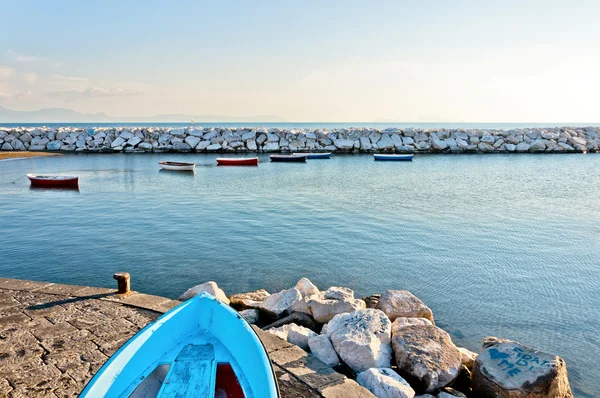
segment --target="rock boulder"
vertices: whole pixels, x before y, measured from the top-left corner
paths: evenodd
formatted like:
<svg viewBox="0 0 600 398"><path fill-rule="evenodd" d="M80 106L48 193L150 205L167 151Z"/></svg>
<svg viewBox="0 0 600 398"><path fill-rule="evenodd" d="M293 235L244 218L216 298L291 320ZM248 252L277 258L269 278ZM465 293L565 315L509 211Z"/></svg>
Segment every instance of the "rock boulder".
<svg viewBox="0 0 600 398"><path fill-rule="evenodd" d="M356 379L359 384L366 388L379 398L414 398L415 392L407 382L391 368L372 368L358 374Z"/></svg>
<svg viewBox="0 0 600 398"><path fill-rule="evenodd" d="M318 288L307 278L301 278L297 283L295 287L296 287L303 297L311 296L319 293L320 292Z"/></svg>
<svg viewBox="0 0 600 398"><path fill-rule="evenodd" d="M278 317L288 315L291 311L292 306L294 302L302 299L300 292L295 287L290 289L281 291L281 292L273 294L268 297L257 307L264 311L271 316Z"/></svg>
<svg viewBox="0 0 600 398"><path fill-rule="evenodd" d="M311 314L316 321L320 323L327 323L338 314L347 313L351 313L351 312L366 308L365 302L358 299L348 299L344 300L326 299L315 298L308 301L308 305Z"/></svg>
<svg viewBox="0 0 600 398"><path fill-rule="evenodd" d="M415 325L404 327L396 330L392 337L392 344L399 372L420 393L426 392L431 393L452 383L457 377L462 365L460 352L451 340L450 336L443 330L433 325Z"/></svg>
<svg viewBox="0 0 600 398"><path fill-rule="evenodd" d="M363 309L350 313L338 314L328 323L326 332L340 358L351 368L356 372L362 372L370 368L390 368L392 351L390 343L391 322L382 311L375 309Z"/></svg>
<svg viewBox="0 0 600 398"><path fill-rule="evenodd" d="M225 304L229 304L230 302L224 292L218 287L217 283L213 281L211 281L195 286L189 289L185 292L179 297L179 301L185 301L203 292L207 292Z"/></svg>
<svg viewBox="0 0 600 398"><path fill-rule="evenodd" d="M407 290L387 290L379 299L378 309L382 310L393 322L397 317L415 318L424 318L433 322L433 312L423 302Z"/></svg>
<svg viewBox="0 0 600 398"><path fill-rule="evenodd" d="M568 379L566 365L563 359L557 356L533 349L514 341L486 339L484 343L484 349L476 358L472 381L473 393L483 397L514 398L572 398L573 396Z"/></svg>
<svg viewBox="0 0 600 398"><path fill-rule="evenodd" d="M308 339L308 345L310 350L312 354L327 365L331 367L336 366L340 364L339 359L331 342L326 335L319 335L313 336Z"/></svg>
<svg viewBox="0 0 600 398"><path fill-rule="evenodd" d="M234 307L239 309L258 308L263 301L271 295L265 290L261 289L251 292L234 294L229 297L230 305Z"/></svg>

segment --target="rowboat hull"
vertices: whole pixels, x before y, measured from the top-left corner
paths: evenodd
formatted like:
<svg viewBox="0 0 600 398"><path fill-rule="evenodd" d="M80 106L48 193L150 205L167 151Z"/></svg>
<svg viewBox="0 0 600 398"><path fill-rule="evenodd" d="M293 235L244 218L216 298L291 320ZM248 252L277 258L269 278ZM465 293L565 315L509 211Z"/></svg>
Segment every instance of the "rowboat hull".
<svg viewBox="0 0 600 398"><path fill-rule="evenodd" d="M253 158L217 158L216 160L218 165L223 166L254 166L258 165L259 161L258 156Z"/></svg>
<svg viewBox="0 0 600 398"><path fill-rule="evenodd" d="M264 347L250 326L231 308L223 304L207 293L203 293L176 307L140 331L115 353L88 384L80 397L122 397L191 396L214 397L215 391L225 389L226 396L236 396L277 398L279 394L273 370Z"/></svg>
<svg viewBox="0 0 600 398"><path fill-rule="evenodd" d="M78 188L78 176L65 176L43 175L38 175L28 174L27 177L29 178L32 187L55 188Z"/></svg>
<svg viewBox="0 0 600 398"><path fill-rule="evenodd" d="M328 159L331 157L331 153L296 153L293 155L298 156L306 156L307 159Z"/></svg>
<svg viewBox="0 0 600 398"><path fill-rule="evenodd" d="M195 167L195 163L179 162L172 162L162 161L164 162L159 162L159 164L162 169L174 171L194 171Z"/></svg>
<svg viewBox="0 0 600 398"><path fill-rule="evenodd" d="M403 155L397 154L374 154L374 160L377 161L412 161L413 159L413 155L411 154L401 154Z"/></svg>
<svg viewBox="0 0 600 398"><path fill-rule="evenodd" d="M299 163L306 162L308 156L304 155L272 155L270 156L271 162L290 162Z"/></svg>

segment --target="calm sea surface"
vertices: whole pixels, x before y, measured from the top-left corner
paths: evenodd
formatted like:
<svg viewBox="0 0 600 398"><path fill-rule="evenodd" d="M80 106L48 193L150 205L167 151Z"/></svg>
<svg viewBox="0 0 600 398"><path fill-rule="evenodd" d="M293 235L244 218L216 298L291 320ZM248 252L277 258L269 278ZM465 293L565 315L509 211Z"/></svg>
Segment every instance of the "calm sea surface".
<svg viewBox="0 0 600 398"><path fill-rule="evenodd" d="M414 128L429 129L433 128L478 129L505 129L543 127L559 127L566 126L577 127L600 126L600 123L499 123L489 122L485 123L465 122L408 122L404 123L392 122L330 122L326 123L320 122L196 122L194 126L211 127L258 127L290 129L295 128L310 129L327 128L331 129L340 128L355 128L366 127L382 129L389 128ZM96 127L132 127L141 126L164 127L189 127L192 123L172 122L137 122L83 123L79 122L69 123L10 123L0 122L0 127L39 127L43 126L56 127L68 126L88 129L92 130Z"/></svg>
<svg viewBox="0 0 600 398"><path fill-rule="evenodd" d="M341 155L302 164L269 163L263 155L259 167L239 168L215 167L215 154L100 154L54 157L0 162L0 276L114 287L113 272L130 271L135 290L176 298L191 285L214 279L228 294L262 288L274 292L291 286L304 275L324 289L332 285L350 286L359 297L389 289L410 289L433 309L437 323L451 334L456 343L477 351L485 335L503 336L565 357L572 383L578 397L600 397L600 275L600 155L417 155L412 163L376 162L368 155ZM27 172L79 174L81 191L33 190L24 176ZM159 171L158 160L196 161L195 175Z"/></svg>

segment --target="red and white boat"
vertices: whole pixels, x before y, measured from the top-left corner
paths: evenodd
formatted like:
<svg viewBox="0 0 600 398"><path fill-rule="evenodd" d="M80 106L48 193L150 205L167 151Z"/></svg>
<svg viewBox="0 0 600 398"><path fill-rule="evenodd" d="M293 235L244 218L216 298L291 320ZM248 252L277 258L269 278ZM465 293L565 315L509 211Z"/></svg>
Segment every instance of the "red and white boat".
<svg viewBox="0 0 600 398"><path fill-rule="evenodd" d="M229 166L254 166L258 165L259 160L257 156L252 158L217 158L216 160L218 165Z"/></svg>
<svg viewBox="0 0 600 398"><path fill-rule="evenodd" d="M49 175L41 175L27 174L27 176L31 182L31 186L40 187L46 187L50 188L54 187L71 188L78 188L78 176Z"/></svg>

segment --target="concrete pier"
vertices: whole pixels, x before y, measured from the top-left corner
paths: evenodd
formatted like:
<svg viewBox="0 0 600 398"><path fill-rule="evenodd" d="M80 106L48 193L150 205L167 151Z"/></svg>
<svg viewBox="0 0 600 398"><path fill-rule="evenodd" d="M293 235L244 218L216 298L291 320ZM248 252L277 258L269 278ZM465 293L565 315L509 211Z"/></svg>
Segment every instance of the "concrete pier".
<svg viewBox="0 0 600 398"><path fill-rule="evenodd" d="M0 278L0 397L76 397L91 378L113 353L139 330L179 303L164 297L148 295L132 291L122 295L114 289ZM259 329L255 329L267 350L275 369L282 397L373 397L370 393L355 382L336 372L303 350Z"/></svg>

